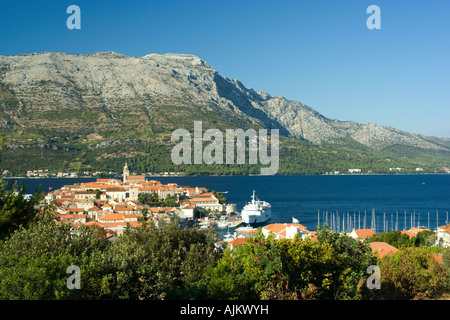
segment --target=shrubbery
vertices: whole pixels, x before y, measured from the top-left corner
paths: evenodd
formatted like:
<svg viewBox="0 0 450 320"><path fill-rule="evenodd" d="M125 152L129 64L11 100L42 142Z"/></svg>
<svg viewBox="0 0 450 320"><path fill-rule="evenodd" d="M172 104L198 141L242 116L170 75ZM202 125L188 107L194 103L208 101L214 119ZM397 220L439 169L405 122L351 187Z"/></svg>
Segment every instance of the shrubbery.
<svg viewBox="0 0 450 320"><path fill-rule="evenodd" d="M363 298L370 299L396 300L399 299L427 299L439 297L444 293L449 290L449 266L439 262L434 254L420 248L408 248L398 251L392 255L387 255L381 259L379 265L381 273L381 290L364 290Z"/></svg>
<svg viewBox="0 0 450 320"><path fill-rule="evenodd" d="M127 228L123 234L114 241L104 239L98 229L81 226L74 229L71 225L55 222L50 209L44 210L45 214L36 214L33 204L35 200L24 200L23 193L7 192L0 188L2 200L5 204L0 212L0 228L4 233L4 239L0 243L0 299L130 299L134 300L153 299L380 299L415 299L434 298L448 291L449 286L450 254L448 249L443 252L440 263L435 254L424 248L407 248L377 261L367 243L356 240L321 227L315 239L290 239L276 240L271 236L266 238L261 231L241 245L228 247L224 251L216 245L216 236L215 232L192 228L182 228L175 222L163 224L157 227L153 223L137 228ZM377 263L381 271L381 290L368 290L365 285L367 268ZM68 289L67 284L68 277L67 268L72 265L80 266L81 289ZM9 203L16 203L21 210L7 210Z"/></svg>

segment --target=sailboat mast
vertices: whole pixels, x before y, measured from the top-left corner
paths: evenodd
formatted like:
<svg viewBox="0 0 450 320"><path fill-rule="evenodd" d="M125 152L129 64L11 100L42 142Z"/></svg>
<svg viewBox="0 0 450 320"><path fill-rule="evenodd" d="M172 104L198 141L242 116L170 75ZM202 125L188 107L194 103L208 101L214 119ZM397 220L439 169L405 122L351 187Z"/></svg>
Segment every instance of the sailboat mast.
<svg viewBox="0 0 450 320"><path fill-rule="evenodd" d="M372 212L372 218L371 227L376 233L376 223L375 214L375 210L373 207Z"/></svg>
<svg viewBox="0 0 450 320"><path fill-rule="evenodd" d="M438 219L438 210L436 210L436 231L439 226Z"/></svg>
<svg viewBox="0 0 450 320"><path fill-rule="evenodd" d="M407 230L406 225L406 211L405 209L404 216L404 230Z"/></svg>
<svg viewBox="0 0 450 320"><path fill-rule="evenodd" d="M358 225L358 229L361 229L361 214L359 211Z"/></svg>
<svg viewBox="0 0 450 320"><path fill-rule="evenodd" d="M364 213L364 217L363 224L365 230L366 228L366 209Z"/></svg>
<svg viewBox="0 0 450 320"><path fill-rule="evenodd" d="M320 209L318 209L318 213L317 218L318 219L317 222L317 226L320 226Z"/></svg>
<svg viewBox="0 0 450 320"><path fill-rule="evenodd" d="M332 213L331 218L331 231L333 231L334 223L334 213Z"/></svg>

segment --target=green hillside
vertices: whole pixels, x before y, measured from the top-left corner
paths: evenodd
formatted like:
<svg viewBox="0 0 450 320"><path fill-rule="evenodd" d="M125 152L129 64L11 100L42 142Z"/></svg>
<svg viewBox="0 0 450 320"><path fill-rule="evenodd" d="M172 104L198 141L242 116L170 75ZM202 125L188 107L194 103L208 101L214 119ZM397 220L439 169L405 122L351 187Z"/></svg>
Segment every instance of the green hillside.
<svg viewBox="0 0 450 320"><path fill-rule="evenodd" d="M175 144L170 140L171 130L162 128L158 131L142 126L128 126L119 130L107 130L95 133L76 134L51 130L34 129L16 130L2 130L4 143L0 168L9 171L15 176L24 176L28 170L48 169L49 172L93 172L98 171L111 172L121 172L124 162L128 162L130 168L137 173L182 172L187 175L237 175L260 174L261 164L250 165L248 159L248 147L246 151L247 160L245 164L224 164L219 164L207 165L185 164L175 165L171 159L171 151ZM349 146L317 145L307 142L280 136L279 165L278 174L286 175L295 174L322 174L338 171L346 174L350 168L359 168L364 173L394 173L389 168L403 168L402 173L416 173L417 166L423 168L425 173L438 173L443 172L441 163L435 159L426 162L405 158L394 157L388 153L384 154L372 152L365 147ZM203 123L204 130L215 125L219 127L226 125L218 119ZM210 143L205 141L204 146Z"/></svg>

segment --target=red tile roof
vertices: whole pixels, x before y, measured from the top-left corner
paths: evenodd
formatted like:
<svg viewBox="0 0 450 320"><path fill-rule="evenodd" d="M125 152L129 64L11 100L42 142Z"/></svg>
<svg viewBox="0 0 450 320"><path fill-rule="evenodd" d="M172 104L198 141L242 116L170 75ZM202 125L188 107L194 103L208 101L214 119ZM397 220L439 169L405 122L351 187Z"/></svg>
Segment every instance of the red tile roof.
<svg viewBox="0 0 450 320"><path fill-rule="evenodd" d="M206 197L204 198L193 198L189 200L192 202L217 202L217 199L212 197Z"/></svg>
<svg viewBox="0 0 450 320"><path fill-rule="evenodd" d="M305 226L302 225L298 223L273 223L275 224L270 224L266 226L265 226L262 228L277 234L283 231L288 227L290 226L294 226L300 228L301 231L308 232Z"/></svg>
<svg viewBox="0 0 450 320"><path fill-rule="evenodd" d="M411 239L411 237L415 237L416 235L416 234L406 230L404 230L400 232L402 233L400 234L405 234L409 236Z"/></svg>
<svg viewBox="0 0 450 320"><path fill-rule="evenodd" d="M236 238L228 242L231 245L240 245L245 244L247 240L245 239L247 238Z"/></svg>
<svg viewBox="0 0 450 320"><path fill-rule="evenodd" d="M374 235L375 233L373 229L354 229L355 232L358 238L362 239L366 239L364 238Z"/></svg>
<svg viewBox="0 0 450 320"><path fill-rule="evenodd" d="M430 231L429 229L423 228L422 228L413 227L408 230L408 231L412 233L416 234L423 231Z"/></svg>
<svg viewBox="0 0 450 320"><path fill-rule="evenodd" d="M109 187L105 187L107 193L108 192L124 192L127 191L123 188L121 187L111 186L107 186Z"/></svg>
<svg viewBox="0 0 450 320"><path fill-rule="evenodd" d="M107 220L124 220L124 215L122 214L113 213L111 214L106 214L98 218L98 220L106 221Z"/></svg>
<svg viewBox="0 0 450 320"><path fill-rule="evenodd" d="M385 255L390 254L394 254L396 253L398 249L391 245L385 242L371 242L373 243L369 243L369 245L372 250L372 252L377 253L380 259L384 257Z"/></svg>
<svg viewBox="0 0 450 320"><path fill-rule="evenodd" d="M444 225L437 228L444 230L445 232L450 233L450 224L446 225Z"/></svg>

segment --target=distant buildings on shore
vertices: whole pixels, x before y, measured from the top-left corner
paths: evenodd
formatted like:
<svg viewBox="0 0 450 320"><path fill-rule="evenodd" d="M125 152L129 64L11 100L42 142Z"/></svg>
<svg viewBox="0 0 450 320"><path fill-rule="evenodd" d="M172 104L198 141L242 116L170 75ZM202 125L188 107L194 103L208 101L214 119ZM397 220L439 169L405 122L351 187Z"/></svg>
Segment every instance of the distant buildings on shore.
<svg viewBox="0 0 450 320"><path fill-rule="evenodd" d="M351 168L346 171L342 172L338 170L333 171L325 172L326 175L332 175L351 174L373 174L372 170L363 171L362 169L358 168ZM394 167L396 168L389 168L389 172L396 173L406 172L407 171L403 168L399 167ZM426 173L425 169L421 167L417 167L413 170L417 173ZM446 167L443 167L442 170L446 173L450 174L450 169Z"/></svg>
<svg viewBox="0 0 450 320"><path fill-rule="evenodd" d="M65 178L90 177L101 177L108 176L115 177L120 176L120 173L112 171L85 171L81 172L69 171L64 171L54 172L47 169L35 169L26 171L25 176L31 178L50 178L48 177ZM360 168L349 168L348 170L342 171L337 170L325 172L324 175L358 174L373 174L373 170L364 170ZM164 176L183 176L185 172L165 171L160 172L151 172L141 173L141 175L153 177ZM389 168L389 172L398 173L407 172L404 168L398 167L393 168ZM5 177L11 177L13 174L8 170L0 169L1 175ZM421 167L416 167L413 172L420 173L430 173ZM450 174L450 169L444 166L441 171L444 173ZM135 172L132 172L131 175L139 175Z"/></svg>
<svg viewBox="0 0 450 320"><path fill-rule="evenodd" d="M35 170L28 170L25 175L30 178L48 178L52 177L59 178L66 178L89 177L94 177L115 176L119 176L119 173L111 171L94 171L74 172L61 172L63 171L55 172L51 172L47 169L39 169ZM140 175L143 177L148 176L179 176L184 175L184 172L162 172L156 173L148 172L144 175ZM12 174L6 169L3 174L9 176ZM137 173L132 173L133 175L137 175Z"/></svg>

